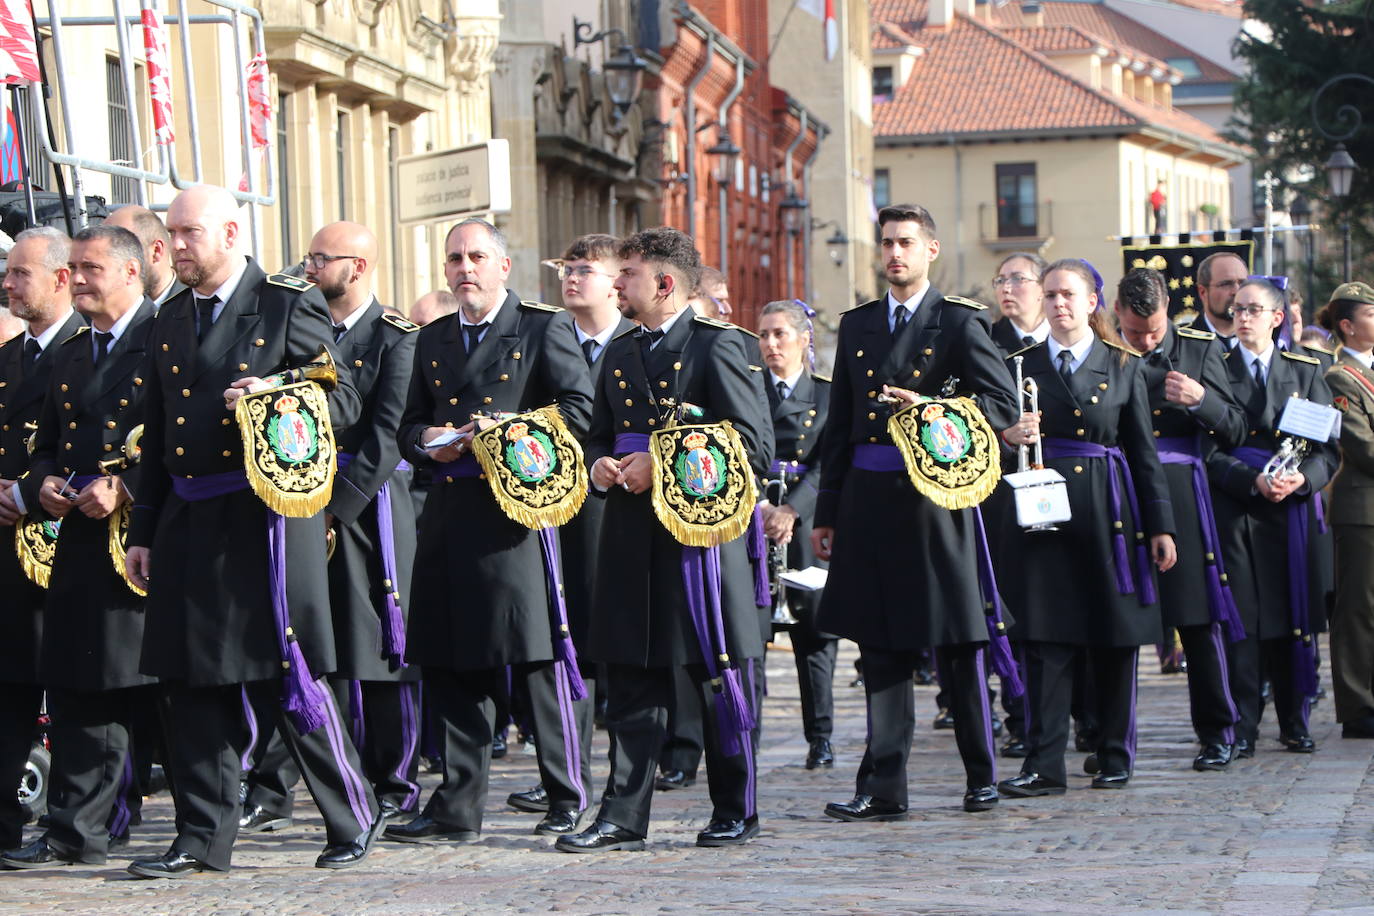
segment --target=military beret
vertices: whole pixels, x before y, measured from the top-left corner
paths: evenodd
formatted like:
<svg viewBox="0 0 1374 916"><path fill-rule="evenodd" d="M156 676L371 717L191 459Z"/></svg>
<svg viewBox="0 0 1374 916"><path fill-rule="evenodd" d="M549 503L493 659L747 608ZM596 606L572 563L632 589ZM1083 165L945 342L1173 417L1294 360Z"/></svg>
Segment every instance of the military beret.
<svg viewBox="0 0 1374 916"><path fill-rule="evenodd" d="M1368 284L1360 281L1353 281L1342 284L1336 288L1331 297L1331 301L1342 300L1365 304L1374 304L1374 288Z"/></svg>

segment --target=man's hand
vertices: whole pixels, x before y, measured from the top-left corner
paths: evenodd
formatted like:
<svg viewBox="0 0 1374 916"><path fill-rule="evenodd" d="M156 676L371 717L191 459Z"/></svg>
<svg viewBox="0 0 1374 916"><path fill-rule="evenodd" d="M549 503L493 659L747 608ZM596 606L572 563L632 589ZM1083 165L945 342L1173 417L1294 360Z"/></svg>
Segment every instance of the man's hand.
<svg viewBox="0 0 1374 916"><path fill-rule="evenodd" d="M811 534L811 543L817 558L823 561L830 561L833 548L834 527L814 527Z"/></svg>
<svg viewBox="0 0 1374 916"><path fill-rule="evenodd" d="M776 544L787 544L791 541L799 515L789 504L765 509L764 530L766 535Z"/></svg>
<svg viewBox="0 0 1374 916"><path fill-rule="evenodd" d="M13 525L17 523L20 513L12 489L17 481L6 479L0 479L0 525Z"/></svg>
<svg viewBox="0 0 1374 916"><path fill-rule="evenodd" d="M592 466L590 474L593 484L602 491L608 490L620 480L620 462L611 456L604 456L596 461Z"/></svg>
<svg viewBox="0 0 1374 916"><path fill-rule="evenodd" d="M1305 482L1305 476L1300 472L1296 472L1290 475L1277 476L1271 483L1266 476L1262 473L1257 476L1255 485L1260 495L1272 502L1278 503L1303 486Z"/></svg>
<svg viewBox="0 0 1374 916"><path fill-rule="evenodd" d="M1039 436L1039 414L1024 411L1016 424L1002 431L1001 436L1006 443L1012 446L1031 445L1035 443Z"/></svg>
<svg viewBox="0 0 1374 916"><path fill-rule="evenodd" d="M1174 566L1177 560L1177 554L1175 542L1172 536L1167 534L1160 534L1151 537L1151 552L1157 568L1161 572L1166 572Z"/></svg>
<svg viewBox="0 0 1374 916"><path fill-rule="evenodd" d="M427 454L437 463L449 463L457 461L466 451L469 439L464 438L435 449L427 450ZM427 427L421 435L421 443L424 447L441 435L455 431L448 427ZM469 430L472 424L468 424L462 430Z"/></svg>
<svg viewBox="0 0 1374 916"><path fill-rule="evenodd" d="M900 402L902 407L909 406L918 402L921 397L914 392L908 389L889 385L884 385L881 392L888 397Z"/></svg>
<svg viewBox="0 0 1374 916"><path fill-rule="evenodd" d="M645 492L649 489L652 478L652 459L648 452L633 452L621 459L619 465L619 474L616 482L633 495Z"/></svg>
<svg viewBox="0 0 1374 916"><path fill-rule="evenodd" d="M267 385L260 377L245 377L231 383L230 387L224 391L225 407L229 410L234 410L238 401L243 395L255 393L266 389Z"/></svg>
<svg viewBox="0 0 1374 916"><path fill-rule="evenodd" d="M130 580L142 590L147 591L149 587L151 562L149 548L134 546L127 549L125 562L126 572Z"/></svg>
<svg viewBox="0 0 1374 916"><path fill-rule="evenodd" d="M93 481L84 488L72 504L89 518L102 519L107 517L129 499L127 492L117 477L105 476Z"/></svg>
<svg viewBox="0 0 1374 916"><path fill-rule="evenodd" d="M71 492L64 489L66 482L64 478L56 476L47 476L40 487L39 496L40 503L45 512L51 516L58 519L64 518L75 504L64 493Z"/></svg>
<svg viewBox="0 0 1374 916"><path fill-rule="evenodd" d="M1198 406L1203 400L1205 390L1201 384L1187 375L1177 371L1171 371L1166 374L1164 385L1164 393L1167 401L1189 408Z"/></svg>

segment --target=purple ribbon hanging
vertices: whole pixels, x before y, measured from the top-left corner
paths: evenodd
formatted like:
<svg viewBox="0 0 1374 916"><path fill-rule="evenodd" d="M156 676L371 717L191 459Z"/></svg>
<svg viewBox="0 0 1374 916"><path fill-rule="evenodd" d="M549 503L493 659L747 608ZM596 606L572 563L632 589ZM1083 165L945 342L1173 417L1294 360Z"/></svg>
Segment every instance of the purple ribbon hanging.
<svg viewBox="0 0 1374 916"><path fill-rule="evenodd" d="M1318 685L1315 640L1311 631L1308 589L1308 550L1309 530L1306 504L1302 499L1286 498L1289 594L1292 662L1293 666L1294 689L1304 696L1316 696ZM1232 455L1254 469L1263 470L1272 455L1259 448L1244 446L1233 450Z"/></svg>
<svg viewBox="0 0 1374 916"><path fill-rule="evenodd" d="M1313 496L1313 503L1314 513L1318 528L1319 534L1325 534L1329 529L1326 518L1324 506L1324 501L1322 492L1318 491Z"/></svg>
<svg viewBox="0 0 1374 916"><path fill-rule="evenodd" d="M1047 436L1043 441L1044 457L1049 458L1106 458L1108 463L1109 499L1112 518L1114 523L1113 540L1114 563L1119 593L1123 595L1136 593L1121 515L1121 491L1124 486L1136 528L1140 528L1142 521L1135 487L1129 466L1120 447ZM1151 573L1149 553L1142 534L1136 530L1136 574L1139 579L1139 600L1143 605L1155 604L1157 598Z"/></svg>
<svg viewBox="0 0 1374 916"><path fill-rule="evenodd" d="M1194 497L1198 512L1205 557L1205 572L1211 621L1220 625L1229 642L1237 642L1245 638L1245 632L1231 589L1225 579L1226 575L1205 467L1201 458L1199 440L1195 437L1162 437L1156 443L1160 460L1164 464L1189 465Z"/></svg>
<svg viewBox="0 0 1374 916"><path fill-rule="evenodd" d="M269 588L280 655L284 672L282 704L301 734L307 734L325 724L329 701L326 687L312 675L290 624L286 585L286 534L284 517L266 508L267 518L267 535ZM201 501L248 489L249 485L245 472L239 470L191 478L172 476L173 489L177 496L188 502Z"/></svg>
<svg viewBox="0 0 1374 916"><path fill-rule="evenodd" d="M985 615L993 668L1000 677L1004 691L1010 698L1024 695L1025 687L1019 676L1017 665L1008 639L1003 615L1004 605L997 584L986 536L985 526L980 507L973 507L972 512L975 527L977 562L980 586L987 611Z"/></svg>
<svg viewBox="0 0 1374 916"><path fill-rule="evenodd" d="M376 511L383 576L383 586L386 591L382 619L383 653L398 667L406 667L404 660L406 648L405 622L400 604L398 569L396 559L390 480L383 483L376 497ZM337 457L340 471L347 469L355 459L353 454L340 452ZM400 460L395 470L407 471L412 469L406 461Z"/></svg>
<svg viewBox="0 0 1374 916"><path fill-rule="evenodd" d="M766 537L764 529L762 506L756 504L752 512L750 521L746 534L747 553L754 573L754 596L756 607L765 608L771 605L770 587L766 556Z"/></svg>
<svg viewBox="0 0 1374 916"><path fill-rule="evenodd" d="M701 653L712 684L717 725L722 752L727 756L734 756L746 749L755 721L739 670L729 656L722 617L719 554L718 547L703 548L682 546L681 569L688 606Z"/></svg>
<svg viewBox="0 0 1374 916"><path fill-rule="evenodd" d="M579 667L577 655L569 627L563 584L561 578L557 528L545 527L538 530L547 582L556 617L557 629L553 640L556 664L563 666L568 681L573 701L579 701L587 696L585 684Z"/></svg>

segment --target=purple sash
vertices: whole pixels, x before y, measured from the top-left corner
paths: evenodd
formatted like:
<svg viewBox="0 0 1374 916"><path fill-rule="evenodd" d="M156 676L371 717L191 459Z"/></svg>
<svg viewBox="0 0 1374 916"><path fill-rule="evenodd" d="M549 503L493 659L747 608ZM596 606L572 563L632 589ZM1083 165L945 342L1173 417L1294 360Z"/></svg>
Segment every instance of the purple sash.
<svg viewBox="0 0 1374 916"><path fill-rule="evenodd" d="M317 679L311 674L290 622L286 585L286 518L266 508L269 573L269 587L280 654L284 671L284 687L283 706L301 734L307 734L325 724L332 697L322 679ZM173 489L177 496L188 502L202 501L249 489L246 472L239 470L191 478L172 476Z"/></svg>
<svg viewBox="0 0 1374 916"><path fill-rule="evenodd" d="M793 461L784 461L779 459L775 459L772 464L770 470L771 475L779 477L785 474L800 476L806 474L809 469L809 465L804 464Z"/></svg>
<svg viewBox="0 0 1374 916"><path fill-rule="evenodd" d="M1286 501L1287 521L1289 594L1294 688L1304 696L1313 696L1317 693L1316 648L1310 625L1308 586L1308 548L1309 530L1305 501L1290 497ZM1254 469L1262 471L1272 454L1256 447L1244 446L1233 450L1232 455Z"/></svg>
<svg viewBox="0 0 1374 916"><path fill-rule="evenodd" d="M445 463L436 463L433 468L433 479L438 480L444 477L459 478L478 478L482 473L480 465L474 456L470 452L460 457L457 461Z"/></svg>
<svg viewBox="0 0 1374 916"><path fill-rule="evenodd" d="M1136 528L1136 573L1140 580L1139 599L1143 605L1154 604L1157 600L1150 568L1149 552L1139 529L1142 523L1137 496L1129 466L1120 448L1096 443L1047 436L1043 441L1045 458L1105 458L1108 462L1109 500L1113 524L1114 563L1119 594L1125 595L1136 593L1121 516L1121 491L1123 482Z"/></svg>
<svg viewBox="0 0 1374 916"><path fill-rule="evenodd" d="M760 506L756 504L753 510L750 522L746 532L746 541L747 553L754 571L755 605L761 609L771 606L771 597L769 591L769 577L766 558L767 540L764 529L763 512Z"/></svg>
<svg viewBox="0 0 1374 916"><path fill-rule="evenodd" d="M400 605L392 510L392 497L389 479L382 484L375 501L384 587L386 591L382 633L384 654L398 667L405 667L404 657L406 648L405 625ZM347 469L355 459L353 454L340 452L337 457L339 471ZM406 461L400 460L395 470L407 471L412 469Z"/></svg>
<svg viewBox="0 0 1374 916"><path fill-rule="evenodd" d="M90 484L104 476L100 474L75 475L68 485L73 491L79 492Z"/></svg>
<svg viewBox="0 0 1374 916"><path fill-rule="evenodd" d="M852 466L861 470L876 472L893 472L906 470L900 451L894 445L858 444L853 447Z"/></svg>
<svg viewBox="0 0 1374 916"><path fill-rule="evenodd" d="M634 452L647 452L649 447L649 435L644 433L620 433L614 438L613 453L618 456L624 456Z"/></svg>
<svg viewBox="0 0 1374 916"><path fill-rule="evenodd" d="M1245 638L1244 628L1231 590L1227 581L1205 467L1201 458L1197 437L1163 437L1156 442L1159 457L1162 463L1188 465L1191 473L1193 493L1198 511L1206 564L1205 571L1211 621L1221 625L1229 641L1237 642Z"/></svg>

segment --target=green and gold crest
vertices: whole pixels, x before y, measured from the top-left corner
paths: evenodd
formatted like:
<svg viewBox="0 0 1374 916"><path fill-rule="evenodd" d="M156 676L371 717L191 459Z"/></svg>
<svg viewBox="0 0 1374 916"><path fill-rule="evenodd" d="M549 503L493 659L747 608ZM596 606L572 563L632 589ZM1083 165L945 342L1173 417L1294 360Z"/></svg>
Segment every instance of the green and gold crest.
<svg viewBox="0 0 1374 916"><path fill-rule="evenodd" d="M565 424L556 406L550 406L509 417L477 434L473 440L473 450L501 510L515 522L531 529L555 527L572 519L581 508L588 491L588 476L580 446Z"/></svg>
<svg viewBox="0 0 1374 916"><path fill-rule="evenodd" d="M913 486L927 498L946 509L970 508L979 504L993 492L1000 477L1000 462L996 434L972 399L965 397L922 400L895 413L888 420L888 431L900 451Z"/></svg>
<svg viewBox="0 0 1374 916"><path fill-rule="evenodd" d="M242 439L246 474L254 492L272 510L286 517L309 517L322 510L330 500L336 464L336 450L328 413L327 397L316 382L302 381L240 397L235 412Z"/></svg>
<svg viewBox="0 0 1374 916"><path fill-rule="evenodd" d="M653 475L651 494L653 508L661 524L683 545L695 547L713 547L739 537L748 527L757 498L757 491L742 439L729 420L715 424L683 425L657 430L649 435Z"/></svg>
<svg viewBox="0 0 1374 916"><path fill-rule="evenodd" d="M57 520L41 521L23 515L15 527L15 546L21 566L26 576L35 584L43 588L48 588L61 521Z"/></svg>

